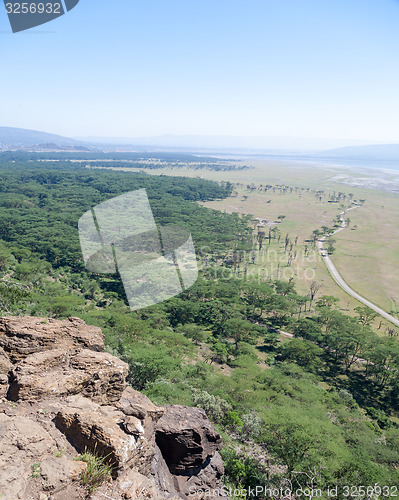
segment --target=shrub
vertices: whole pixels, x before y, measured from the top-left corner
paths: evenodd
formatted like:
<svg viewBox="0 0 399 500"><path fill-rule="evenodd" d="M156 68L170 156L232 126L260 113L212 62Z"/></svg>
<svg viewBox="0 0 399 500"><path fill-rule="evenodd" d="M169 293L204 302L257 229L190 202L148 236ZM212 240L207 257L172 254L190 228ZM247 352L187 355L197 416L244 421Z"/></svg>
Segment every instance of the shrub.
<svg viewBox="0 0 399 500"><path fill-rule="evenodd" d="M256 439L260 435L262 428L262 422L260 418L254 413L250 413L242 416L241 418L243 425L241 432L242 438L246 439L250 437Z"/></svg>
<svg viewBox="0 0 399 500"><path fill-rule="evenodd" d="M195 406L204 409L210 419L217 423L222 422L225 418L228 412L232 409L229 403L223 399L218 396L212 395L205 391L201 391L197 389L193 388L193 401Z"/></svg>
<svg viewBox="0 0 399 500"><path fill-rule="evenodd" d="M88 494L91 494L106 481L111 477L112 470L111 466L105 463L106 457L101 457L97 456L92 453L86 451L77 457L77 460L87 463L87 469L81 473L81 482L83 486L87 489Z"/></svg>

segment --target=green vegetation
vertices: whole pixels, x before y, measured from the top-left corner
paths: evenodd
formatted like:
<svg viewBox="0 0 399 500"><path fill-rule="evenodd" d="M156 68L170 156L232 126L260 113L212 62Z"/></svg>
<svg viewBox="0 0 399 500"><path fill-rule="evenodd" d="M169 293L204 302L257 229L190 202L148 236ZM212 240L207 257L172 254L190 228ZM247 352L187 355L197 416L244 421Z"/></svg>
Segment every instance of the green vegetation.
<svg viewBox="0 0 399 500"><path fill-rule="evenodd" d="M41 476L41 464L39 463L35 463L32 465L32 469L31 478L37 478Z"/></svg>
<svg viewBox="0 0 399 500"><path fill-rule="evenodd" d="M285 233L294 234L306 239L314 229L323 224L330 226L338 211L339 203L321 203L311 194L298 195L289 191L282 196L277 189L275 194L270 190L265 194L255 190L248 192L245 187L249 179L258 186L270 183L318 191L322 185L325 191L331 193L344 192L350 199L367 200L360 210L355 210L350 213L350 229L342 232L337 236L336 250L333 257L334 263L345 281L356 291L392 314L397 314L399 310L399 299L396 273L392 271L399 267L399 254L397 250L399 242L399 199L396 192L390 192L386 189L394 191L397 181L395 171L364 169L360 178L358 169L335 165L334 169L298 162L293 159L289 161L279 160L253 160L245 162L252 170L235 170L228 173L211 170L203 170L201 174L204 178L220 181L228 179L240 186L232 197L219 201L207 202L206 206L230 213L251 214L257 217L274 220L282 213L287 216L279 227ZM315 279L323 285L323 294L337 296L346 309L354 309L359 304L338 287L329 274L324 263L315 262L313 267L316 274ZM176 175L177 171L173 168L151 169L152 174ZM180 168L177 174L195 178L199 174L188 168ZM302 279L297 281L298 290L305 294L306 281Z"/></svg>
<svg viewBox="0 0 399 500"><path fill-rule="evenodd" d="M106 458L97 456L94 454L86 451L75 459L87 463L87 468L81 472L81 483L87 491L88 495L90 495L112 476L112 467L105 462Z"/></svg>
<svg viewBox="0 0 399 500"><path fill-rule="evenodd" d="M125 152L114 152L110 153L104 152L37 152L7 151L0 154L0 162L5 161L27 162L34 161L53 161L62 162L69 167L74 167L76 162L92 168L118 168L148 170L171 168L176 169L188 168L193 170L230 171L236 171L249 170L248 166L243 165L231 160L221 160L211 157L196 156L184 153L147 153Z"/></svg>
<svg viewBox="0 0 399 500"><path fill-rule="evenodd" d="M257 266L256 259L242 260L243 255L249 255L261 245L279 244L287 255L295 251L296 238L265 234L261 242L252 226L253 217L224 213L202 207L194 202L219 199L231 195L233 186L203 180L88 169L69 163L15 163L0 164L0 293L2 314L30 314L55 317L80 316L89 324L100 326L105 334L107 350L126 361L130 368L129 383L160 404L185 404L203 407L224 437L225 447L222 454L226 467L226 483L238 486L266 485L280 487L289 484L307 486L311 484L323 489L333 485L395 485L399 478L399 437L397 399L399 392L399 347L395 329L387 337L379 337L373 329L373 315L367 308L359 307L352 318L339 308L339 301L332 295L323 295L315 281L305 291L296 288L294 281L272 277L254 278L250 271ZM119 194L143 187L147 190L157 223L185 226L192 232L203 269L197 283L187 291L161 304L133 312L129 310L118 275L97 275L89 273L83 266L77 232L77 222L82 214L96 204ZM93 471L100 470L105 463L92 458Z"/></svg>

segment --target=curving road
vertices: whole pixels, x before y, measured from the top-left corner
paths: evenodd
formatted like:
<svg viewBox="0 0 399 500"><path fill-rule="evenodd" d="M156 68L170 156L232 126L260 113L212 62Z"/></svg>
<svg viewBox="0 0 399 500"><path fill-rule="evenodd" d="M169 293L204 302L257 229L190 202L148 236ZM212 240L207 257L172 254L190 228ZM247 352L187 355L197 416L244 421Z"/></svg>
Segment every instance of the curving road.
<svg viewBox="0 0 399 500"><path fill-rule="evenodd" d="M329 256L324 246L326 235L325 237L320 238L317 243L320 255L321 255L331 275L338 285L349 294L356 299L373 310L392 323L399 327L399 320L385 311L356 292L346 283L339 273ZM357 203L356 205L340 213L341 219L341 227L331 234L335 235L347 227L343 216L349 211L360 207Z"/></svg>

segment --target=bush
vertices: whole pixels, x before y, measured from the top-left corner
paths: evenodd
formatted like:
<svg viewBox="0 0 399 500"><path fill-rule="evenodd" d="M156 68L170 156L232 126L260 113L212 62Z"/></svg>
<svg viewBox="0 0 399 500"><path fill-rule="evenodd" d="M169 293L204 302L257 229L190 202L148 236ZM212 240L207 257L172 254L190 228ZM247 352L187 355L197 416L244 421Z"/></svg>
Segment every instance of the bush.
<svg viewBox="0 0 399 500"><path fill-rule="evenodd" d="M244 425L237 412L233 411L228 411L226 417L224 421L224 425L229 429L234 432L240 432Z"/></svg>
<svg viewBox="0 0 399 500"><path fill-rule="evenodd" d="M193 388L193 401L195 406L204 409L208 417L212 420L217 423L221 423L225 419L227 415L232 409L230 404L226 401L218 396L212 395L205 391L201 391L197 389Z"/></svg>
<svg viewBox="0 0 399 500"><path fill-rule="evenodd" d="M242 416L241 418L243 425L241 432L241 436L245 439L251 438L256 439L260 435L262 428L262 422L260 418L254 413L250 413Z"/></svg>

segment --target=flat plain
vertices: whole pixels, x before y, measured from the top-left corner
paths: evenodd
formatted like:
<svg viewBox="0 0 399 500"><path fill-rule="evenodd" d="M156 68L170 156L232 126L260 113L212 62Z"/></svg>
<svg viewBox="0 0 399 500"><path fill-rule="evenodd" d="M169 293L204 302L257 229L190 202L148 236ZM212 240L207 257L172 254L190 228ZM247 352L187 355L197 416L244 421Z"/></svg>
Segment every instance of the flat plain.
<svg viewBox="0 0 399 500"><path fill-rule="evenodd" d="M335 218L343 209L349 206L348 200L365 200L360 208L349 213L349 227L335 236L335 251L332 258L342 277L353 289L390 313L399 313L399 189L399 172L346 167L341 165L325 165L291 161L267 160L246 160L237 161L237 164L251 167L246 170L218 171L207 169L196 170L189 168L163 168L149 171L151 174L196 177L235 183L236 193L227 199L209 202L203 205L222 211L242 213L273 222L280 216L285 216L277 226L281 234L280 243L273 239L270 245L264 244L262 255L258 255L250 271L265 276L280 272L281 278L293 276L284 263L284 240L287 233L291 239L299 238L293 250L298 255L291 264L298 291L304 294L308 293L310 282L315 281L321 286L319 294L333 295L340 299L340 308L351 312L359 303L340 288L331 277L323 261L319 257L303 258L303 249L313 230L326 226L332 227ZM340 192L346 195L346 202L328 203L330 196ZM323 191L321 202L315 191ZM269 188L264 192L266 184L278 189ZM136 169L122 168L128 172ZM283 194L281 186L287 187ZM397 186L398 192L393 192Z"/></svg>

